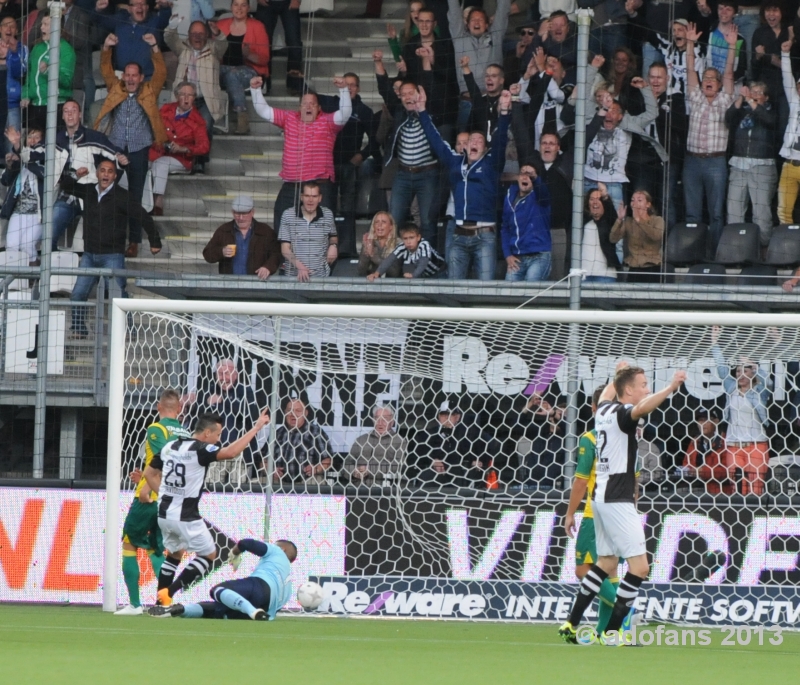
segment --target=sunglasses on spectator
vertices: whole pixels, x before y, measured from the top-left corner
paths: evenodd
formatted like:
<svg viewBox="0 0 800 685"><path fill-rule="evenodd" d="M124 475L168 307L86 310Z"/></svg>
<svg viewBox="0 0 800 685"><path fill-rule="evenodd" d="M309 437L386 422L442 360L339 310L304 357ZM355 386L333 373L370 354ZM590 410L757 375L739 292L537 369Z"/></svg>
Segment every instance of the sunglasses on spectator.
<svg viewBox="0 0 800 685"><path fill-rule="evenodd" d="M531 36L535 35L535 31L532 29L524 29L520 30L520 35L524 35Z"/></svg>

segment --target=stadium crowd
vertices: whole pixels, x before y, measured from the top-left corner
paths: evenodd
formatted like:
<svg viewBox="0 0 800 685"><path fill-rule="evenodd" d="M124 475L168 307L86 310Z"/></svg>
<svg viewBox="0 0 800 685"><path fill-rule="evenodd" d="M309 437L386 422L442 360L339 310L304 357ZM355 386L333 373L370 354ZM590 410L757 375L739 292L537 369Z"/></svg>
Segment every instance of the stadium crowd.
<svg viewBox="0 0 800 685"><path fill-rule="evenodd" d="M253 14L247 0L232 0L230 11L218 16L208 0L193 0L188 20L167 1L66 0L62 25L58 90L59 108L58 159L64 179L56 206L53 245L82 213L86 233L93 233L78 186L98 184L99 160L110 159L126 192L126 212L115 212L113 221L127 225L127 239L102 240L83 255L81 265L115 264L140 254L146 183L153 198L149 214L162 216L171 174L201 174L214 150L215 127L232 111L234 134L249 133L248 96L257 116L284 130L281 185L270 225L253 219L253 198L241 195L232 205L233 221L220 227L203 253L224 274L256 275L263 280L279 273L303 281L335 275L338 262L358 258L357 272L371 281L386 277L537 281L562 279L569 270L575 121L578 98L586 100L585 222L579 258L587 279L598 282L658 282L666 268L666 237L677 225L700 238L697 261L713 261L727 224L756 224L759 244L746 262L764 260L776 225L792 225L800 181L800 44L794 40L800 21L798 0L740 3L736 1L556 0L530 4L501 0L462 7L457 0L411 1L403 30L388 24L386 57L380 49L371 56L383 106L377 113L361 100L359 75L351 71L334 80L335 95L320 94L303 77L299 2L260 2ZM48 84L50 17L45 1L8 0L0 10L0 111L6 122L5 185L12 189L2 211L11 221L6 248L27 253L30 265L38 265L37 244L41 239L41 162ZM284 25L288 50L287 89L301 100L297 109L271 107L271 42L278 18ZM578 90L576 6L592 7L587 89ZM357 195L368 187L371 227L357 236ZM108 96L96 102L91 55L97 49ZM174 101L158 107L168 71L174 84ZM800 270L782 286L789 291L800 281ZM149 243L153 254L161 247L157 234Z"/></svg>

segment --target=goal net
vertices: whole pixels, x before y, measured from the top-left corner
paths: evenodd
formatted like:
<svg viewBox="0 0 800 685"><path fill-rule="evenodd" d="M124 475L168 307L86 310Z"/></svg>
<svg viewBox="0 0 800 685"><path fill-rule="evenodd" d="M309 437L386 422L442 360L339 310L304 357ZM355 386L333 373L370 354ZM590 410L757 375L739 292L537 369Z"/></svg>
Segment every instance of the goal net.
<svg viewBox="0 0 800 685"><path fill-rule="evenodd" d="M664 387L678 368L688 371L685 386L639 424L640 507L653 569L638 604L647 619L711 623L793 623L799 619L795 596L800 519L795 489L798 480L800 316L419 309L115 300L110 384L108 530L120 530L132 497L132 473L143 468L144 429L157 418L156 405L162 391L172 387L184 398L182 421L189 429L200 413L211 411L224 417L223 443L234 440L267 408L273 420L237 459L209 467L201 510L223 551L241 537L293 540L300 549L293 580L320 579L329 597L319 611L351 614L557 621L565 616L575 589L576 543L562 528L582 433L592 428L591 396L611 379L619 359L643 368L652 389ZM127 600L119 569L119 536L107 542L105 609ZM221 566L183 597L205 599L211 586L234 575L229 566ZM142 600L154 601L156 580L143 574Z"/></svg>

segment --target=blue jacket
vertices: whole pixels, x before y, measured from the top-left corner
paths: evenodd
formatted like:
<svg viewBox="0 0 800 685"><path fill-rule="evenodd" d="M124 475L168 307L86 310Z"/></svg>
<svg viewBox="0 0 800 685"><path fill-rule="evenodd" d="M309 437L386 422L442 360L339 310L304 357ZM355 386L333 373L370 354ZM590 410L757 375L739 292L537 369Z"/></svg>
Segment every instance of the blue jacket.
<svg viewBox="0 0 800 685"><path fill-rule="evenodd" d="M9 51L6 58L7 70L7 88L8 108L11 109L19 108L20 104L22 87L28 67L28 58L29 52L27 47L20 40L16 52Z"/></svg>
<svg viewBox="0 0 800 685"><path fill-rule="evenodd" d="M454 200L456 221L469 221L495 223L497 219L497 203L500 184L500 176L505 165L505 155L509 126L511 118L510 114L499 115L497 129L492 138L489 150L477 161L470 165L467 158L467 153L460 154L455 152L441 137L427 111L422 111L420 115L420 121L433 151L448 170Z"/></svg>
<svg viewBox="0 0 800 685"><path fill-rule="evenodd" d="M767 406L770 398L770 392L768 380L759 368L754 379L758 379L755 385L745 393L745 397L754 409L762 425L766 428L769 422ZM712 352L717 368L718 375L722 380L724 389L729 397L737 390L738 386L737 380L731 374L731 368L727 363L719 346L713 345ZM724 409L724 421L728 422L730 418L730 401Z"/></svg>
<svg viewBox="0 0 800 685"><path fill-rule="evenodd" d="M508 191L504 200L501 233L502 248L504 257L512 255L524 255L551 251L552 245L550 230L550 194L547 186L538 175L531 193L518 201L519 185L513 185Z"/></svg>
<svg viewBox="0 0 800 685"><path fill-rule="evenodd" d="M171 7L165 7L154 13L149 14L145 21L141 23L134 23L128 11L120 10L112 15L102 14L94 12L92 17L98 24L118 37L119 41L114 50L114 69L123 70L128 63L138 63L148 81L152 77L154 69L151 48L143 39L144 34L151 33L158 39L159 45L163 43L163 30L168 24L172 11Z"/></svg>

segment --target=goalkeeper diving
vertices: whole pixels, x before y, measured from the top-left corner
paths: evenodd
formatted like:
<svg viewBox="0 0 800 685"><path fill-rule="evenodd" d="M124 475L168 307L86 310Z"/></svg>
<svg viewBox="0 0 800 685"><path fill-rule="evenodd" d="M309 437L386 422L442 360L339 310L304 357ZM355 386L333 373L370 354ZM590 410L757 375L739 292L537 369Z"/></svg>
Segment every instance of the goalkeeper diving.
<svg viewBox="0 0 800 685"><path fill-rule="evenodd" d="M212 601L151 607L147 612L152 616L160 618L176 617L193 618L274 620L278 611L288 602L292 595L292 585L289 578L292 563L298 558L296 544L286 540L278 540L275 545L248 538L239 541L231 551L230 565L237 571L245 551L260 558L253 573L247 578L226 581L213 587L210 592Z"/></svg>

